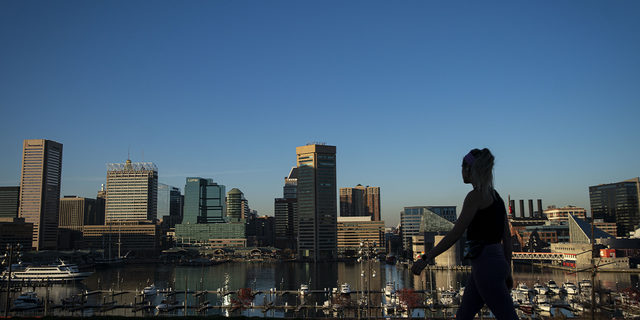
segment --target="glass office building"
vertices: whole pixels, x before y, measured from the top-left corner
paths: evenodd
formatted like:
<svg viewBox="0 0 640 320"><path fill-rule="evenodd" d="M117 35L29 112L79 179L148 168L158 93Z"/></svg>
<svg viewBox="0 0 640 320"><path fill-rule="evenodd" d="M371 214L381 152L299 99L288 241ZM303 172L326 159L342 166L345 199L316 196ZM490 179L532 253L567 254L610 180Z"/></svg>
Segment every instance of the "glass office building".
<svg viewBox="0 0 640 320"><path fill-rule="evenodd" d="M306 259L315 261L322 260L332 260L337 258L337 201L336 172L336 147L318 143L314 143L296 148L298 173L297 182L298 216L298 254L300 259Z"/></svg>
<svg viewBox="0 0 640 320"><path fill-rule="evenodd" d="M225 201L226 187L213 182L213 179L206 179L198 177L188 177L186 180L184 200L183 224L195 224L222 223L226 221L226 206Z"/></svg>
<svg viewBox="0 0 640 320"><path fill-rule="evenodd" d="M592 213L594 219L601 219L605 222L613 223L617 223L617 236L628 237L632 231L634 231L640 227L640 178L635 178L620 182L608 184L603 184L589 187L589 194Z"/></svg>
<svg viewBox="0 0 640 320"><path fill-rule="evenodd" d="M409 250L411 237L419 234L422 223L422 217L426 215L428 216L433 215L437 216L443 220L445 220L452 226L457 221L456 206L417 206L415 207L405 207L403 212L401 212L401 223L403 247L407 250ZM426 232L443 231L451 231L446 229L430 230L425 230ZM434 220L430 223L438 223L441 219ZM440 224L434 227L440 228Z"/></svg>
<svg viewBox="0 0 640 320"><path fill-rule="evenodd" d="M158 183L158 206L157 215L159 219L165 216L178 216L182 215L182 200L181 189L161 183Z"/></svg>

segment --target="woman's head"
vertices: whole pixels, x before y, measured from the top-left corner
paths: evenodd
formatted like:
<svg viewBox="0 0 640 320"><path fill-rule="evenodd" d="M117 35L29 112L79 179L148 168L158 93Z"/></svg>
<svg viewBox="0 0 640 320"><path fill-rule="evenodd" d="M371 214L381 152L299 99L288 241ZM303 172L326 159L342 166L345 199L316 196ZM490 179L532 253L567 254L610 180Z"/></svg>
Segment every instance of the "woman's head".
<svg viewBox="0 0 640 320"><path fill-rule="evenodd" d="M474 188L479 190L484 198L490 197L493 190L493 174L494 158L489 149L486 148L481 150L477 149L473 149L463 158L462 167L464 182L472 184Z"/></svg>

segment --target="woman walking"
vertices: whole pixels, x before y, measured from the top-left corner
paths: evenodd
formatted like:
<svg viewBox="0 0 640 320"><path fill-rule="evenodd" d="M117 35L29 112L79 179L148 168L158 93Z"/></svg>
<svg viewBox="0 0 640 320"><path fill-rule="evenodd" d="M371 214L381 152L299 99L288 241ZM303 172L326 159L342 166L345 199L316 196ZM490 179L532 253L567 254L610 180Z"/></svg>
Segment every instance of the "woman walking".
<svg viewBox="0 0 640 320"><path fill-rule="evenodd" d="M417 275L436 257L448 249L458 241L466 230L467 234L467 241L465 258L469 258L472 265L472 271L467 281L463 298L456 315L457 320L473 319L485 303L494 314L498 320L509 319L518 319L510 293L513 283L510 266L512 253L511 244L511 237L504 203L501 197L493 188L493 175L494 157L487 148L481 150L474 149L464 156L462 163L462 176L464 183L473 185L473 190L468 193L464 201L461 213L453 228L434 248L415 261L412 267L412 272Z"/></svg>

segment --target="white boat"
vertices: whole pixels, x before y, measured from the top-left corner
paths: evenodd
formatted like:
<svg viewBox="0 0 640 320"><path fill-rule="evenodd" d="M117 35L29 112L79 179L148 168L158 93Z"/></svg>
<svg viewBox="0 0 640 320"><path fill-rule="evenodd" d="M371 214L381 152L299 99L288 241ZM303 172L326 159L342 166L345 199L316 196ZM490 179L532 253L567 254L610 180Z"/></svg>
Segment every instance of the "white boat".
<svg viewBox="0 0 640 320"><path fill-rule="evenodd" d="M514 306L518 306L521 304L525 302L529 302L529 298L528 293L526 293L520 290L514 289L511 290L511 294L514 304Z"/></svg>
<svg viewBox="0 0 640 320"><path fill-rule="evenodd" d="M156 306L156 309L160 312L164 312L168 311L169 307L169 305L165 303L161 303Z"/></svg>
<svg viewBox="0 0 640 320"><path fill-rule="evenodd" d="M580 294L581 293L590 293L592 288L592 284L590 280L586 279L582 279L584 280L580 280L578 284Z"/></svg>
<svg viewBox="0 0 640 320"><path fill-rule="evenodd" d="M55 282L66 281L80 281L86 278L92 274L92 272L79 272L77 265L71 265L61 262L62 263L46 266L27 266L25 269L12 272L12 281L51 281Z"/></svg>
<svg viewBox="0 0 640 320"><path fill-rule="evenodd" d="M451 291L447 290L440 293L440 304L444 306L453 306L451 305L457 304L458 299L457 294L455 291Z"/></svg>
<svg viewBox="0 0 640 320"><path fill-rule="evenodd" d="M540 294L539 294L535 296L534 301L535 306L540 310L549 312L550 311L552 306L548 299L546 295Z"/></svg>
<svg viewBox="0 0 640 320"><path fill-rule="evenodd" d="M152 285L144 288L141 292L141 294L146 296L155 295L159 292L158 291L153 283Z"/></svg>
<svg viewBox="0 0 640 320"><path fill-rule="evenodd" d="M395 283L391 282L387 282L387 283L384 290L385 296L390 297L396 292L395 287Z"/></svg>
<svg viewBox="0 0 640 320"><path fill-rule="evenodd" d="M341 293L343 294L347 294L347 295L351 293L351 289L349 284L346 283L341 285Z"/></svg>
<svg viewBox="0 0 640 320"><path fill-rule="evenodd" d="M574 283L570 282L566 282L564 283L563 284L563 288L567 294L573 295L578 294L578 289Z"/></svg>
<svg viewBox="0 0 640 320"><path fill-rule="evenodd" d="M533 289L535 293L540 295L544 295L548 293L548 291L547 287L538 283L535 283Z"/></svg>
<svg viewBox="0 0 640 320"><path fill-rule="evenodd" d="M309 293L309 285L307 284L301 284L299 292L302 295L308 295Z"/></svg>
<svg viewBox="0 0 640 320"><path fill-rule="evenodd" d="M517 290L523 292L527 294L531 291L530 290L526 284L522 282L520 282L519 284L518 282Z"/></svg>
<svg viewBox="0 0 640 320"><path fill-rule="evenodd" d="M561 292L561 289L554 280L549 280L547 283L547 287L551 293L558 294L562 293Z"/></svg>

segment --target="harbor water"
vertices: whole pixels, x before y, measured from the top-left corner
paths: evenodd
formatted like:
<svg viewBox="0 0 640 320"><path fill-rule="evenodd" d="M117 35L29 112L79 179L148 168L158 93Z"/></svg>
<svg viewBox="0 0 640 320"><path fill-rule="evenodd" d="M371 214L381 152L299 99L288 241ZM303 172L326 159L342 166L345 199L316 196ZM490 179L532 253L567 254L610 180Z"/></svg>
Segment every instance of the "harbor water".
<svg viewBox="0 0 640 320"><path fill-rule="evenodd" d="M22 292L35 291L39 298L48 300L47 308L17 311L12 311L11 315L44 315L45 310L49 315L81 316L100 315L140 316L161 314L156 306L168 301L173 307L163 315L229 314L264 317L313 317L340 316L321 308L330 298L330 292L346 283L350 285L352 293L348 297L354 301L360 301L370 291L368 308L353 312L365 312L377 317L394 316L379 307L387 302L383 291L390 282L397 290L408 288L421 292L431 292L435 294L448 290L456 291L465 286L470 270L426 270L419 276L413 276L407 268L376 262L324 262L310 263L288 262L228 262L211 266L181 266L170 264L128 264L121 267L102 269L93 269L94 273L83 281L74 283L27 286L10 293L10 300L14 299ZM514 269L514 283L523 282L531 289L535 283L545 283L549 280L555 280L559 285L567 281L576 283L591 276L588 272L575 273L536 266L515 264ZM594 287L614 291L638 286L640 280L637 273L598 273L595 279ZM224 296L223 292L236 291L242 288L249 288L254 292L258 292L253 303L254 308L232 311L218 306L229 305L230 301L237 298L235 293ZM442 317L455 315L455 307L450 308L420 309L412 311L415 317ZM565 296L551 297L555 307L550 313L559 312L572 317L576 311L570 308ZM140 294L143 289L152 285L160 291L156 294L144 296ZM87 307L63 307L65 303L71 305L73 297ZM300 296L299 291L302 284L309 285L310 294ZM5 310L6 292L0 293L0 310ZM264 308L269 305L282 307ZM211 308L197 308L206 305Z"/></svg>

